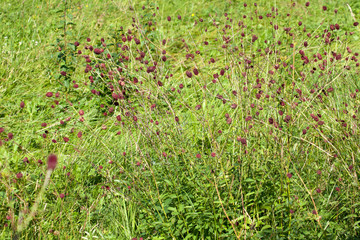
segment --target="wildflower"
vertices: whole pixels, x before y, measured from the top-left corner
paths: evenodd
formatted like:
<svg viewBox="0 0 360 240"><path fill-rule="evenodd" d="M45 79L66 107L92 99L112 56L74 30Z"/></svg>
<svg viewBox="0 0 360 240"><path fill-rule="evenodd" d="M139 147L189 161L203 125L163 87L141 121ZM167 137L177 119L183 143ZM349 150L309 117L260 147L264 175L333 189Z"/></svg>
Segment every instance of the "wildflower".
<svg viewBox="0 0 360 240"><path fill-rule="evenodd" d="M51 170L54 170L57 164L57 156L54 154L50 154L48 157L47 168Z"/></svg>
<svg viewBox="0 0 360 240"><path fill-rule="evenodd" d="M186 75L190 78L192 77L192 73L190 71L186 71Z"/></svg>

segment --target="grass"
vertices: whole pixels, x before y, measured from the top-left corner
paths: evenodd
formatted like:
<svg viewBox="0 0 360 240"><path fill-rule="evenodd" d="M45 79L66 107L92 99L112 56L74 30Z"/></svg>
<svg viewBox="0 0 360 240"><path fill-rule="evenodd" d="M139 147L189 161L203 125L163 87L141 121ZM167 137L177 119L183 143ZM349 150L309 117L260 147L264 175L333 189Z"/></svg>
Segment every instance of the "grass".
<svg viewBox="0 0 360 240"><path fill-rule="evenodd" d="M306 7L306 1L262 1L244 3L236 1L110 1L4 1L0 2L1 18L0 113L0 239L97 239L355 239L360 237L359 186L359 70L358 61L360 26L355 26L360 20L360 4L356 1L313 1ZM58 159L56 168L48 173L47 158L53 152ZM85 49L91 45L95 50Z"/></svg>

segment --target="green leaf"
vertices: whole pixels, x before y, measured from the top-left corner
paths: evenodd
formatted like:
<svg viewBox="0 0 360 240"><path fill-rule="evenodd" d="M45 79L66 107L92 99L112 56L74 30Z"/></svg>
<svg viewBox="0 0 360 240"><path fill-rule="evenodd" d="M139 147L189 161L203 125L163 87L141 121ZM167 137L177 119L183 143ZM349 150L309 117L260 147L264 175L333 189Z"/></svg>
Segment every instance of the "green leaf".
<svg viewBox="0 0 360 240"><path fill-rule="evenodd" d="M262 227L261 231L271 228L273 228L269 225L264 225L266 226Z"/></svg>

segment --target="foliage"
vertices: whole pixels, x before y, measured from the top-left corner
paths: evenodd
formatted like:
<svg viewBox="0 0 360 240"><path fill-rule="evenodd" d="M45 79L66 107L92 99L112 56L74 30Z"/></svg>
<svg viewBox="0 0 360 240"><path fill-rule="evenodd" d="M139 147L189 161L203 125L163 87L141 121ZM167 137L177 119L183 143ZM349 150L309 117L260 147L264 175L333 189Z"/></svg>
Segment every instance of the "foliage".
<svg viewBox="0 0 360 240"><path fill-rule="evenodd" d="M354 239L359 237L359 112L359 31L360 5L356 2L332 1L323 6L319 1L274 2L264 1L241 3L237 1L142 1L128 2L74 1L24 2L21 11L17 11L21 3L4 1L0 3L3 36L1 48L3 59L0 69L0 197L0 238L27 239L39 238L170 239ZM57 154L59 162L44 193L40 190L46 180L46 159L50 153ZM29 216L31 207L40 204L26 231L17 231L23 215Z"/></svg>

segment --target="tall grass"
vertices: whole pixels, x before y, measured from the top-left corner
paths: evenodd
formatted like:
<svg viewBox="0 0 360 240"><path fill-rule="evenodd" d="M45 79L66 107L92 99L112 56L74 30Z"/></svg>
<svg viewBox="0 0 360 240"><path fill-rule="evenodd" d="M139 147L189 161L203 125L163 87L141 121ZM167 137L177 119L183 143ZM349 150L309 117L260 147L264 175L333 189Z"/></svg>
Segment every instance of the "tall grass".
<svg viewBox="0 0 360 240"><path fill-rule="evenodd" d="M2 40L0 126L1 208L0 212L1 238L123 239L351 239L359 237L359 88L359 6L358 2L286 1L231 2L227 1L139 1L129 2L74 1L22 2L1 2ZM45 165L48 153L55 153L59 159L57 168L49 175Z"/></svg>

